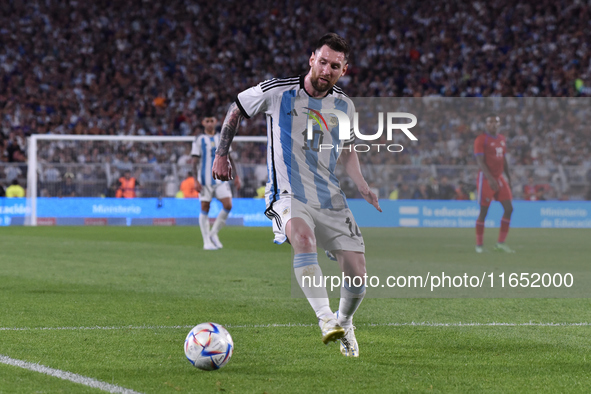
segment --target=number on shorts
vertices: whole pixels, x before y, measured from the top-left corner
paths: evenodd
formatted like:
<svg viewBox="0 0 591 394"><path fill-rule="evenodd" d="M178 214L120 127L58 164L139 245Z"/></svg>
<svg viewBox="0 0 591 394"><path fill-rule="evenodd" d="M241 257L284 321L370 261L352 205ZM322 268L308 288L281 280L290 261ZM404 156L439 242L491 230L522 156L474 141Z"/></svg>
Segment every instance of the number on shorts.
<svg viewBox="0 0 591 394"><path fill-rule="evenodd" d="M348 224L348 227L350 232L350 236L352 237L356 236L360 237L361 235L360 231L357 225L355 223L355 232L353 232L353 222L348 216L345 221L346 224Z"/></svg>

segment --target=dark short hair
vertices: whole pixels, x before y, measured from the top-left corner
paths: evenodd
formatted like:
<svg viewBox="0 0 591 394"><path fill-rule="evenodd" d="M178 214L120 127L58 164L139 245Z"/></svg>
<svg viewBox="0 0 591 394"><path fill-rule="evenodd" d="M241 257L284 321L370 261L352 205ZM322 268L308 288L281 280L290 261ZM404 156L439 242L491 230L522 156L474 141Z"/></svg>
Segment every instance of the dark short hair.
<svg viewBox="0 0 591 394"><path fill-rule="evenodd" d="M202 119L209 118L216 118L216 114L214 109L212 108L206 108L202 113Z"/></svg>
<svg viewBox="0 0 591 394"><path fill-rule="evenodd" d="M213 101L209 100L205 105L202 112L202 119L216 117L216 109L214 105Z"/></svg>
<svg viewBox="0 0 591 394"><path fill-rule="evenodd" d="M315 47L315 52L317 51L325 45L326 45L331 49L335 51L340 52L344 54L345 62L347 63L350 53L350 49L349 45L345 39L335 33L327 33L319 39Z"/></svg>
<svg viewBox="0 0 591 394"><path fill-rule="evenodd" d="M499 117L498 114L494 113L490 113L486 115L484 119L485 121L489 118L494 117Z"/></svg>

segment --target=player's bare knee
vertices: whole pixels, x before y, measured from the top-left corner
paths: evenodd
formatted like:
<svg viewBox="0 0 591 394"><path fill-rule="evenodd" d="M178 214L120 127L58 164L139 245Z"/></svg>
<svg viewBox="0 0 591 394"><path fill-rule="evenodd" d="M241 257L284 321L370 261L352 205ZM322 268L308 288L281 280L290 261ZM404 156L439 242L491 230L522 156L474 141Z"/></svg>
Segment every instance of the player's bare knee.
<svg viewBox="0 0 591 394"><path fill-rule="evenodd" d="M305 233L295 233L290 241L295 249L304 252L316 252L316 243L315 239L312 235Z"/></svg>
<svg viewBox="0 0 591 394"><path fill-rule="evenodd" d="M223 209L227 211L228 212L230 212L232 209L232 204L230 203L228 204L223 204Z"/></svg>
<svg viewBox="0 0 591 394"><path fill-rule="evenodd" d="M204 213L208 213L210 209L210 203L208 202L201 202L201 209Z"/></svg>

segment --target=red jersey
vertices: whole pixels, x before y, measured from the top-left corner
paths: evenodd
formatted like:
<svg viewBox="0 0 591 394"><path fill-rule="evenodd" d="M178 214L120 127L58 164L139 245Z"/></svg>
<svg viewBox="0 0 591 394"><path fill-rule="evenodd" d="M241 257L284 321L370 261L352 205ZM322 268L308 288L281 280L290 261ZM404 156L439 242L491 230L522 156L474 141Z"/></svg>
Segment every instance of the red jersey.
<svg viewBox="0 0 591 394"><path fill-rule="evenodd" d="M536 200L536 196L537 188L535 185L527 185L523 186L523 194L524 200L529 200L534 201Z"/></svg>
<svg viewBox="0 0 591 394"><path fill-rule="evenodd" d="M474 143L474 153L477 157L479 155L484 155L484 162L495 179L499 177L504 173L504 160L506 152L506 141L505 136L501 135L494 136L484 133L477 137Z"/></svg>

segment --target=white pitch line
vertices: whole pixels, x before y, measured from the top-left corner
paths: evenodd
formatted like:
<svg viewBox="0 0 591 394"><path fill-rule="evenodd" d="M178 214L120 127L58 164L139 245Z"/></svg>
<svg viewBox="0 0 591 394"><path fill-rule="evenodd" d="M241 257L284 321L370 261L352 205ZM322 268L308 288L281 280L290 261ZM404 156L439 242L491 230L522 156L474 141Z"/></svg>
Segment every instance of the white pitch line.
<svg viewBox="0 0 591 394"><path fill-rule="evenodd" d="M490 322L486 323L472 322L443 323L433 322L414 322L370 323L356 324L360 327L406 327L411 326L434 327L587 327L591 326L591 322L576 322L572 323L558 322L530 322L521 323L501 322ZM92 326L70 327L0 327L0 331L58 331L62 330L66 331L89 330L141 330L145 329L149 330L160 329L186 329L193 328L193 325L176 325L172 326L154 325L144 325L142 326ZM269 324L223 325L227 328L235 329L248 328L274 328L297 327L316 327L316 324L291 323L269 323Z"/></svg>
<svg viewBox="0 0 591 394"><path fill-rule="evenodd" d="M38 364L28 362L8 357L9 356L0 355L0 363L18 367L37 372L90 387L99 389L110 393L133 394L141 394L141 393L115 385L73 373L52 368Z"/></svg>

